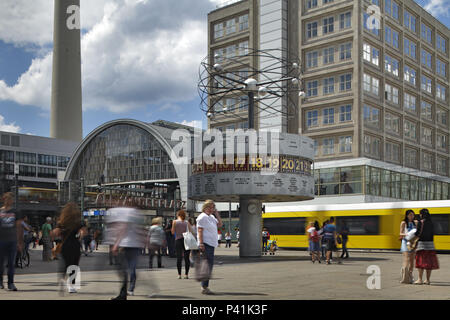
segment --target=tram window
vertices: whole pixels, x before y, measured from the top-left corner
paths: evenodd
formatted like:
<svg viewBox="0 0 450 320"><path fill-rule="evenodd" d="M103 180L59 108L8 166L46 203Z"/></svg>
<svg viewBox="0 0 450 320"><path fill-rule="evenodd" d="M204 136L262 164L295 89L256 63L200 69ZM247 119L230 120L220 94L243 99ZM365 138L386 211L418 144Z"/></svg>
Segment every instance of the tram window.
<svg viewBox="0 0 450 320"><path fill-rule="evenodd" d="M305 235L305 230L306 218L265 218L264 221L264 227L267 228L270 234L279 235Z"/></svg>
<svg viewBox="0 0 450 320"><path fill-rule="evenodd" d="M450 219L450 214L432 214L431 217L433 223L434 233L436 235L449 235L450 233L450 223L449 225Z"/></svg>
<svg viewBox="0 0 450 320"><path fill-rule="evenodd" d="M379 216L359 216L353 217L347 216L345 217L336 217L336 222L338 233L341 228L344 221L349 230L349 235L375 235L379 234Z"/></svg>

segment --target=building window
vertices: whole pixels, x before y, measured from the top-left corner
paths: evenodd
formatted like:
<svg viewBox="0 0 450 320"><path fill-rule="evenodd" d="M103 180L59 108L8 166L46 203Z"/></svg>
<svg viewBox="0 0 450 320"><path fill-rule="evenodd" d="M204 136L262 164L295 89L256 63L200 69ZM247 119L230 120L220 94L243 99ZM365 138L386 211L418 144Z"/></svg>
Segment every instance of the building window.
<svg viewBox="0 0 450 320"><path fill-rule="evenodd" d="M334 62L334 47L330 47L323 50L323 64L335 63Z"/></svg>
<svg viewBox="0 0 450 320"><path fill-rule="evenodd" d="M416 97L411 95L407 93L405 93L404 96L404 106L405 110L415 113L416 113Z"/></svg>
<svg viewBox="0 0 450 320"><path fill-rule="evenodd" d="M307 111L307 127L313 127L318 126L318 112L317 110Z"/></svg>
<svg viewBox="0 0 450 320"><path fill-rule="evenodd" d="M436 84L436 97L441 100L446 101L446 92L447 90L445 86L440 84Z"/></svg>
<svg viewBox="0 0 450 320"><path fill-rule="evenodd" d="M20 163L32 164L36 164L36 154L32 153L21 152L17 152L17 161Z"/></svg>
<svg viewBox="0 0 450 320"><path fill-rule="evenodd" d="M431 104L427 102L422 100L421 103L421 117L424 119L431 121L433 120L432 113L432 106Z"/></svg>
<svg viewBox="0 0 450 320"><path fill-rule="evenodd" d="M313 22L311 23L307 23L307 39L311 39L312 38L317 37L317 28L318 24L317 22Z"/></svg>
<svg viewBox="0 0 450 320"><path fill-rule="evenodd" d="M236 23L234 18L232 19L227 21L226 24L226 35L228 35L236 32Z"/></svg>
<svg viewBox="0 0 450 320"><path fill-rule="evenodd" d="M368 105L364 105L363 109L363 113L364 125L367 126L371 126L377 128L379 128L380 124L379 120L380 116L380 110L376 108Z"/></svg>
<svg viewBox="0 0 450 320"><path fill-rule="evenodd" d="M323 110L323 123L324 125L329 124L334 124L334 108L326 108L324 109Z"/></svg>
<svg viewBox="0 0 450 320"><path fill-rule="evenodd" d="M438 124L445 126L449 125L448 124L448 116L449 112L446 110L442 108L437 108L436 115L436 119Z"/></svg>
<svg viewBox="0 0 450 320"><path fill-rule="evenodd" d="M316 158L319 154L319 144L317 139L314 139L314 155Z"/></svg>
<svg viewBox="0 0 450 320"><path fill-rule="evenodd" d="M406 10L404 10L404 26L411 31L415 33L416 33L416 17L412 14Z"/></svg>
<svg viewBox="0 0 450 320"><path fill-rule="evenodd" d="M38 157L38 164L40 165L53 166L57 166L57 156L47 155L39 154Z"/></svg>
<svg viewBox="0 0 450 320"><path fill-rule="evenodd" d="M418 154L417 150L410 148L406 147L405 150L405 164L406 166L416 168L417 166L417 154Z"/></svg>
<svg viewBox="0 0 450 320"><path fill-rule="evenodd" d="M392 142L386 142L385 145L385 160L397 163L400 163L400 152L401 148L400 145Z"/></svg>
<svg viewBox="0 0 450 320"><path fill-rule="evenodd" d="M379 94L379 79L376 78L364 73L363 78L363 87L366 92L371 93L377 95Z"/></svg>
<svg viewBox="0 0 450 320"><path fill-rule="evenodd" d="M396 104L400 103L399 102L399 89L386 83L385 86L385 99L390 102Z"/></svg>
<svg viewBox="0 0 450 320"><path fill-rule="evenodd" d="M421 35L422 39L426 40L430 45L432 42L432 33L431 28L430 28L426 25L423 22L421 25Z"/></svg>
<svg viewBox="0 0 450 320"><path fill-rule="evenodd" d="M334 32L334 17L331 17L323 19L323 33L325 36L325 34Z"/></svg>
<svg viewBox="0 0 450 320"><path fill-rule="evenodd" d="M417 140L417 125L414 123L408 120L405 120L404 123L404 136L408 138L413 140Z"/></svg>
<svg viewBox="0 0 450 320"><path fill-rule="evenodd" d="M416 86L416 70L412 68L408 67L410 66L405 66L404 69L404 80L410 84L414 86Z"/></svg>
<svg viewBox="0 0 450 320"><path fill-rule="evenodd" d="M351 57L352 43L345 43L347 44L342 44L340 47L340 60L344 60L351 59Z"/></svg>
<svg viewBox="0 0 450 320"><path fill-rule="evenodd" d="M400 122L400 117L387 112L385 114L385 129L388 131L399 134Z"/></svg>
<svg viewBox="0 0 450 320"><path fill-rule="evenodd" d="M351 90L352 75L351 74L347 74L345 75L341 75L340 78L340 91L344 91Z"/></svg>
<svg viewBox="0 0 450 320"><path fill-rule="evenodd" d="M318 81L317 80L313 81L307 82L307 97L313 97L318 95Z"/></svg>
<svg viewBox="0 0 450 320"><path fill-rule="evenodd" d="M334 0L323 0L323 4L326 4L334 2Z"/></svg>
<svg viewBox="0 0 450 320"><path fill-rule="evenodd" d="M438 173L443 175L448 176L448 159L438 157L437 159L436 168ZM447 188L447 185L445 184L444 183L443 187ZM442 198L446 200L448 199L446 198Z"/></svg>
<svg viewBox="0 0 450 320"><path fill-rule="evenodd" d="M422 64L430 69L432 69L432 54L427 51L423 49L422 48L421 55L421 62Z"/></svg>
<svg viewBox="0 0 450 320"><path fill-rule="evenodd" d="M432 171L433 165L433 158L432 154L425 152L423 152L423 160L422 165L423 163L423 169L428 171Z"/></svg>
<svg viewBox="0 0 450 320"><path fill-rule="evenodd" d="M438 133L436 139L437 137L437 147L442 150L447 151L448 149L448 135L440 133Z"/></svg>
<svg viewBox="0 0 450 320"><path fill-rule="evenodd" d="M385 71L390 73L397 77L398 77L399 71L399 61L396 59L388 55L385 55Z"/></svg>
<svg viewBox="0 0 450 320"><path fill-rule="evenodd" d="M312 52L308 52L307 55L307 67L310 68L317 67L318 65L318 52L316 51Z"/></svg>
<svg viewBox="0 0 450 320"><path fill-rule="evenodd" d="M339 137L339 152L342 153L348 153L352 152L352 136L342 136L344 137Z"/></svg>
<svg viewBox="0 0 450 320"><path fill-rule="evenodd" d="M368 155L378 158L380 157L380 145L381 147L380 139L369 135L365 135L364 138L364 152Z"/></svg>
<svg viewBox="0 0 450 320"><path fill-rule="evenodd" d="M388 26L385 26L385 42L389 44L395 48L399 49L399 33Z"/></svg>
<svg viewBox="0 0 450 320"><path fill-rule="evenodd" d="M318 0L306 0L306 5L307 9L316 8L318 4Z"/></svg>
<svg viewBox="0 0 450 320"><path fill-rule="evenodd" d="M378 37L379 37L379 31L380 33L379 25L378 27L375 23L374 25L375 19L370 19L371 16L368 13L364 12L363 15L363 20L364 18L363 24L364 22L364 29L368 31L374 35ZM372 24L368 24L371 22L372 22Z"/></svg>
<svg viewBox="0 0 450 320"><path fill-rule="evenodd" d="M323 140L323 154L325 155L329 155L334 154L334 138L326 138L324 139Z"/></svg>
<svg viewBox="0 0 450 320"><path fill-rule="evenodd" d="M325 78L323 81L323 95L330 94L334 93L334 77L330 77L332 78Z"/></svg>
<svg viewBox="0 0 450 320"><path fill-rule="evenodd" d="M446 70L447 66L444 62L437 58L436 61L436 73L441 76L445 78L447 77L447 73Z"/></svg>
<svg viewBox="0 0 450 320"><path fill-rule="evenodd" d="M239 17L239 31L243 31L248 29L249 21L249 15L247 14L244 15Z"/></svg>
<svg viewBox="0 0 450 320"><path fill-rule="evenodd" d="M22 176L32 177L36 177L36 167L34 166L28 166L20 165L19 168L19 175Z"/></svg>
<svg viewBox="0 0 450 320"><path fill-rule="evenodd" d="M424 91L428 92L430 95L432 92L432 80L424 75L422 75L421 82L421 89Z"/></svg>
<svg viewBox="0 0 450 320"><path fill-rule="evenodd" d="M348 13L340 14L340 28L341 30L346 29L351 27L351 12L346 12Z"/></svg>
<svg viewBox="0 0 450 320"><path fill-rule="evenodd" d="M248 109L248 103L249 105L248 96L246 95L239 97L239 111L247 111Z"/></svg>
<svg viewBox="0 0 450 320"><path fill-rule="evenodd" d="M0 170L3 163L3 161L12 162L14 162L14 151L2 150L0 150Z"/></svg>
<svg viewBox="0 0 450 320"><path fill-rule="evenodd" d="M239 43L239 48L238 46L239 51L239 55L241 56L248 55L249 42L248 41L244 41L244 42Z"/></svg>
<svg viewBox="0 0 450 320"><path fill-rule="evenodd" d="M344 106L340 106L340 122L352 121L352 106L350 105L346 105Z"/></svg>
<svg viewBox="0 0 450 320"><path fill-rule="evenodd" d="M56 179L57 177L57 170L54 168L48 168L38 167L38 177L43 178Z"/></svg>
<svg viewBox="0 0 450 320"><path fill-rule="evenodd" d="M223 23L219 23L219 24L214 25L214 38L217 39L223 37L224 33Z"/></svg>
<svg viewBox="0 0 450 320"><path fill-rule="evenodd" d="M404 53L409 57L415 60L416 60L416 54L417 48L416 43L409 39L405 37L404 40Z"/></svg>
<svg viewBox="0 0 450 320"><path fill-rule="evenodd" d="M376 48L368 44L364 43L363 48L363 59L377 66L379 65L379 50Z"/></svg>
<svg viewBox="0 0 450 320"><path fill-rule="evenodd" d="M1 137L1 144L5 146L10 146L10 135L2 134Z"/></svg>
<svg viewBox="0 0 450 320"><path fill-rule="evenodd" d="M438 34L437 33L436 40L436 46L437 50L441 51L442 53L446 53L446 49L447 45L446 46L447 40Z"/></svg>

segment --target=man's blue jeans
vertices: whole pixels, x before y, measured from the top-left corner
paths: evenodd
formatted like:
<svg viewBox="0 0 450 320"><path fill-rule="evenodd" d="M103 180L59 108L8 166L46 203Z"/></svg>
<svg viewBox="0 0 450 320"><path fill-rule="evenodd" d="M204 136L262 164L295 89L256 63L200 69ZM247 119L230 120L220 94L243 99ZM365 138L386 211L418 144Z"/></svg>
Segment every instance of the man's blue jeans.
<svg viewBox="0 0 450 320"><path fill-rule="evenodd" d="M4 265L4 257L6 256L8 260L8 285L13 284L14 282L15 265L15 261L17 249L17 241L0 241L0 280L3 281Z"/></svg>
<svg viewBox="0 0 450 320"><path fill-rule="evenodd" d="M206 244L204 244L205 248L204 255L208 262L210 274L211 274L213 268L214 260L214 254L215 248ZM202 281L201 284L202 288L209 287L209 280L205 281Z"/></svg>
<svg viewBox="0 0 450 320"><path fill-rule="evenodd" d="M121 248L120 257L121 264L121 268L120 272L122 277L122 285L121 294L126 295L128 284L128 272L130 275L130 282L129 286L128 291L134 291L135 286L136 282L136 270L138 258L139 253L141 249L139 248Z"/></svg>

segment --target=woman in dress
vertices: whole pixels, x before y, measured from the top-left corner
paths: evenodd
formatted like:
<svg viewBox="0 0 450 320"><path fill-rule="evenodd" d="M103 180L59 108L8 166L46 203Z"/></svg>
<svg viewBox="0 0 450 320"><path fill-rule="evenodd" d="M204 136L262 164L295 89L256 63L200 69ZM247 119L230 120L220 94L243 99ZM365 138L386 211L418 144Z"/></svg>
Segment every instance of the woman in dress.
<svg viewBox="0 0 450 320"><path fill-rule="evenodd" d="M430 214L427 208L420 211L421 220L418 222L416 235L419 239L416 251L415 263L418 270L419 275L418 279L414 284L423 284L430 285L430 279L432 271L433 270L439 269L439 264L437 256L435 250L433 238L434 238L434 229ZM423 273L426 269L426 274L427 280L423 281Z"/></svg>
<svg viewBox="0 0 450 320"><path fill-rule="evenodd" d="M400 223L400 235L402 238L401 243L401 247L400 252L401 250L403 256L403 260L401 272L401 283L412 283L413 281L414 258L415 254L415 250L408 250L407 245L406 235L412 230L416 228L414 221L415 214L413 210L407 210L405 214L404 220Z"/></svg>

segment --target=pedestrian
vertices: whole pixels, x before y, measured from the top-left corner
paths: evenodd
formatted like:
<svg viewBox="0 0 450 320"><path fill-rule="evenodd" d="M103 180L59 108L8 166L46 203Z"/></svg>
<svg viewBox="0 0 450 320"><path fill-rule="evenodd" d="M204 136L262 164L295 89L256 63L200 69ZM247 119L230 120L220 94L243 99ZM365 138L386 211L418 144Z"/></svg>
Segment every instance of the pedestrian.
<svg viewBox="0 0 450 320"><path fill-rule="evenodd" d="M321 259L324 260L326 259L326 245L325 240L323 236L325 227L328 222L328 220L326 220L323 224L321 229L319 230L319 234L321 241Z"/></svg>
<svg viewBox="0 0 450 320"><path fill-rule="evenodd" d="M94 233L95 246L95 250L98 251L98 246L100 242L101 238L101 230L97 228Z"/></svg>
<svg viewBox="0 0 450 320"><path fill-rule="evenodd" d="M42 255L43 261L47 262L52 260L52 253L53 243L51 238L51 234L52 226L51 227L52 218L47 216L46 221L42 226L41 228L42 234L42 239L43 251Z"/></svg>
<svg viewBox="0 0 450 320"><path fill-rule="evenodd" d="M92 238L92 229L89 227L87 227L87 234L85 235L83 239L84 247L84 252L85 256L88 256L88 251L92 252L91 247L91 243L93 239Z"/></svg>
<svg viewBox="0 0 450 320"><path fill-rule="evenodd" d="M13 209L14 197L10 191L2 195L2 201L3 205L0 209L0 289L4 289L3 281L4 265L4 258L6 257L8 264L8 291L18 291L14 283L15 265L15 260L17 252L21 252L24 246L23 239L22 215L20 211Z"/></svg>
<svg viewBox="0 0 450 320"><path fill-rule="evenodd" d="M218 236L217 234L218 240L218 247L222 246L221 245L222 237L222 233L220 229L218 231Z"/></svg>
<svg viewBox="0 0 450 320"><path fill-rule="evenodd" d="M80 249L81 245L80 239L82 239L87 232L85 227L82 224L80 210L76 204L72 202L65 205L58 220L56 228L52 230L52 236L61 238L60 244L56 246L56 254L60 254L62 258L59 264L60 283L62 289L67 282L65 281L69 267L74 266L79 266L81 251ZM72 283L67 283L67 289L69 293L76 293L75 283L76 277L74 277ZM72 275L75 270L70 270Z"/></svg>
<svg viewBox="0 0 450 320"><path fill-rule="evenodd" d="M348 237L349 233L349 229L345 221L343 221L340 227L340 234L342 238L342 250L341 258L346 259L350 258L349 257L348 251L347 248Z"/></svg>
<svg viewBox="0 0 450 320"><path fill-rule="evenodd" d="M156 254L157 257L157 264L158 268L162 268L162 254L161 249L163 245L166 241L165 237L165 233L162 227L162 217L157 217L152 220L152 225L149 230L146 243L148 244L149 252L149 268L153 268L153 259Z"/></svg>
<svg viewBox="0 0 450 320"><path fill-rule="evenodd" d="M407 246L407 241L406 237L409 232L416 228L414 221L415 214L413 210L406 210L404 220L401 222L400 227L401 247L400 250L402 252L403 258L401 273L401 278L400 282L403 283L409 284L413 282L413 274L414 264L415 250L409 250Z"/></svg>
<svg viewBox="0 0 450 320"><path fill-rule="evenodd" d="M177 262L178 275L178 279L181 279L182 263L183 258L185 262L185 274L184 279L188 279L188 275L190 267L190 261L189 257L190 253L190 250L185 250L183 233L188 232L192 232L192 228L190 224L186 219L186 212L183 210L179 210L177 213L177 220L173 221L171 231L172 235L175 235L175 243Z"/></svg>
<svg viewBox="0 0 450 320"><path fill-rule="evenodd" d="M218 245L217 240L217 232L218 228L221 228L223 224L219 213L216 208L214 201L210 200L206 200L203 205L202 209L202 213L197 217L197 238L200 250L205 257L208 263L209 269L209 274L211 274L213 268L214 260L214 253L215 249ZM209 288L209 279L201 282L202 294L213 294Z"/></svg>
<svg viewBox="0 0 450 320"><path fill-rule="evenodd" d="M337 235L336 231L336 227L334 223L334 219L332 216L329 221L324 228L323 239L324 237L326 248L326 265L330 264L331 256L332 251L337 251L336 240ZM342 264L341 263L339 256L338 257L338 264Z"/></svg>
<svg viewBox="0 0 450 320"><path fill-rule="evenodd" d="M176 258L175 242L175 238L172 233L171 231L172 229L173 220L169 220L169 222L166 227L165 231L166 233L166 237L168 252L169 257L172 258Z"/></svg>
<svg viewBox="0 0 450 320"><path fill-rule="evenodd" d="M198 256L199 252L199 250L197 249L192 249L194 250L190 250L190 264L192 268L194 265L194 263ZM192 229L192 233L195 238L197 239L197 231L196 220L193 218L189 218L188 220L191 225Z"/></svg>
<svg viewBox="0 0 450 320"><path fill-rule="evenodd" d="M227 232L225 235L226 244L226 248L231 248L231 240L232 240L230 232Z"/></svg>
<svg viewBox="0 0 450 320"><path fill-rule="evenodd" d="M237 243L237 247L241 246L240 245L239 237L240 235L239 229L238 228L236 233Z"/></svg>
<svg viewBox="0 0 450 320"><path fill-rule="evenodd" d="M38 240L38 236L35 230L36 229L33 229L32 234L32 240L31 240L33 244L33 249L37 248L36 247L37 242Z"/></svg>
<svg viewBox="0 0 450 320"><path fill-rule="evenodd" d="M133 296L137 278L136 275L136 269L139 253L145 245L146 237L146 232L144 226L143 216L135 208L129 207L118 207L109 209L107 213L108 234L106 244L112 244L112 254L117 257L120 262L119 276L120 275L122 284L119 295L111 300L127 300L127 295ZM130 274L130 279L127 278Z"/></svg>
<svg viewBox="0 0 450 320"><path fill-rule="evenodd" d="M265 255L267 252L267 248L269 238L270 240L270 235L267 229L268 228L263 228L262 235L262 248Z"/></svg>
<svg viewBox="0 0 450 320"><path fill-rule="evenodd" d="M320 237L318 231L316 227L318 228L318 223L316 220L315 222L311 221L307 230L308 234L309 244L309 250L311 254L311 259L314 264L316 260L320 263L321 263L320 258L320 252L319 254L320 248L320 243L319 245Z"/></svg>
<svg viewBox="0 0 450 320"><path fill-rule="evenodd" d="M420 212L420 221L418 222L416 236L420 237L419 238L416 251L415 261L415 265L418 270L419 275L418 280L413 284L423 284L430 285L430 279L432 271L433 270L439 269L439 262L435 251L434 242L434 228L430 213L429 213L428 209L421 209ZM426 270L426 274L427 280L423 281L423 271Z"/></svg>

